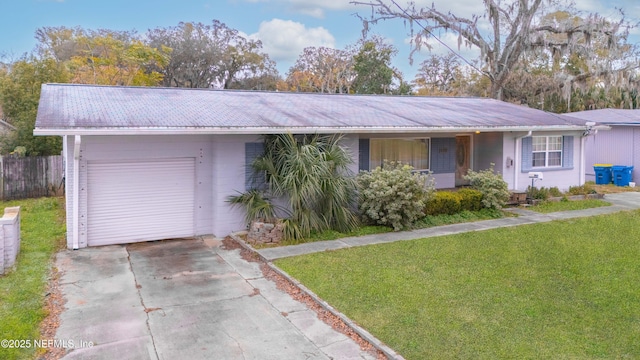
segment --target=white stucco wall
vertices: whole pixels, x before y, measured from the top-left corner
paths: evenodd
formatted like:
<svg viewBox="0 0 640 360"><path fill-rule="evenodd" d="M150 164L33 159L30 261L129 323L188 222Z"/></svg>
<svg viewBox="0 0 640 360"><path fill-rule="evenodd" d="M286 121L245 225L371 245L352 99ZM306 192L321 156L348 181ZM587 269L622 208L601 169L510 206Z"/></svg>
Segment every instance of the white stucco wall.
<svg viewBox="0 0 640 360"><path fill-rule="evenodd" d="M87 247L86 219L87 203L86 168L87 162L95 160L134 160L157 159L176 157L196 157L196 206L195 213L196 235L211 234L222 237L232 232L245 229L243 209L231 207L227 201L228 197L245 191L245 143L262 141L260 136L250 135L166 136L83 136L81 144L79 214L79 247ZM67 244L70 249L73 245L73 180L74 172L73 165L74 137L68 136L64 147L66 158L67 230ZM356 175L358 171L358 135L351 135L343 138L343 144L350 149L354 162L349 169Z"/></svg>
<svg viewBox="0 0 640 360"><path fill-rule="evenodd" d="M448 189L455 188L455 173L443 173L439 174L431 174L435 182L435 188L438 189Z"/></svg>
<svg viewBox="0 0 640 360"><path fill-rule="evenodd" d="M86 218L87 212L87 184L87 162L98 160L116 161L121 160L145 160L184 157L190 157L195 158L195 227L196 235L211 233L211 216L212 210L211 193L213 177L211 137L206 135L198 136L82 136L81 141L79 204L79 235L78 244L80 248L87 246ZM67 169L66 180L67 224L67 244L70 249L73 245L73 182L74 136L68 136L65 148Z"/></svg>
<svg viewBox="0 0 640 360"><path fill-rule="evenodd" d="M262 141L259 135L219 135L179 136L167 135L165 136L82 136L79 187L79 247L85 247L87 243L86 223L87 205L87 193L86 174L87 162L95 160L139 160L184 157L192 157L196 159L195 229L197 235L211 234L222 237L232 232L245 229L244 212L241 208L232 208L227 201L228 197L245 191L245 143ZM502 147L503 153L501 161L502 174L510 189L525 190L531 183L526 172L522 172L517 163L521 161L521 153L515 158L515 146L522 146L517 138L527 133L506 133L502 139ZM536 183L536 186L552 187L556 186L563 190L580 183L580 172L585 170L580 165L580 133L569 134L574 136L574 169L544 170L544 180ZM74 172L73 168L74 136L68 136L64 147L66 156L67 240L69 248L73 243L73 180ZM350 168L354 174L358 172L358 153L359 135L348 135L343 140L343 144L350 149L354 161ZM454 187L454 174L434 174L438 189ZM569 135L565 133L537 133L533 135ZM508 158L513 158L515 166L510 166L507 162Z"/></svg>
<svg viewBox="0 0 640 360"><path fill-rule="evenodd" d="M535 182L535 187L557 187L562 191L566 191L572 186L582 185L581 178L581 174L584 170L581 161L581 132L534 132L531 136L550 136L555 135L570 136L574 136L573 145L573 168L569 169L559 168L536 168L529 171L543 172L544 180ZM514 132L512 133L505 133L503 144L504 148L504 157L502 160L504 168L503 177L508 184L510 190L514 190L525 191L531 184L531 180L528 176L528 170L523 172L521 167L522 157L522 144L520 138L528 133L524 132ZM513 158L514 162L514 166L506 167L508 158ZM518 149L516 152L516 145Z"/></svg>
<svg viewBox="0 0 640 360"><path fill-rule="evenodd" d="M257 142L261 141L260 136L232 135L217 135L212 137L212 169L213 173L212 190L212 234L221 237L225 236L232 232L245 229L244 216L243 210L239 208L232 208L227 202L228 197L245 191L245 143L250 142Z"/></svg>

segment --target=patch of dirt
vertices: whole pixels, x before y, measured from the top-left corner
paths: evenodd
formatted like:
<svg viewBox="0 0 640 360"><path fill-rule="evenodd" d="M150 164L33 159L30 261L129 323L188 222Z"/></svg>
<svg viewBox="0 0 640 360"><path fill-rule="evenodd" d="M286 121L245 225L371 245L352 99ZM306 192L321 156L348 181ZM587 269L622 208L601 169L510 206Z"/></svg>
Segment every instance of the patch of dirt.
<svg viewBox="0 0 640 360"><path fill-rule="evenodd" d="M268 279L276 283L277 288L289 294L294 299L303 303L317 314L318 318L323 321L334 329L344 334L352 339L359 345L361 349L370 353L375 354L378 360L387 360L386 355L374 347L348 326L337 316L328 311L321 306L310 296L303 292L294 284L276 272L263 262L260 267L266 279Z"/></svg>
<svg viewBox="0 0 640 360"><path fill-rule="evenodd" d="M260 257L256 252L249 250L244 247L231 237L227 235L222 241L222 248L226 250L231 250L240 249L240 255L245 261L252 262L260 262L262 261Z"/></svg>
<svg viewBox="0 0 640 360"><path fill-rule="evenodd" d="M62 295L59 282L61 275L57 268L53 267L51 270L50 278L47 286L45 300L44 308L47 314L40 326L41 339L54 339L59 323L59 317L63 310L66 301ZM56 360L65 355L65 348L61 347L50 347L52 348L39 349L37 355L37 359L48 360Z"/></svg>
<svg viewBox="0 0 640 360"><path fill-rule="evenodd" d="M607 184L609 185L592 185L595 190L596 190L598 194L609 194L613 193L632 192L636 192L640 191L640 187L633 187L633 188L626 186L618 186L611 184Z"/></svg>
<svg viewBox="0 0 640 360"><path fill-rule="evenodd" d="M230 236L226 236L222 241L222 249L229 250L233 250L242 248L242 246Z"/></svg>
<svg viewBox="0 0 640 360"><path fill-rule="evenodd" d="M244 248L242 248L240 252L241 257L246 261L251 262L262 262L262 260L258 254L254 252Z"/></svg>

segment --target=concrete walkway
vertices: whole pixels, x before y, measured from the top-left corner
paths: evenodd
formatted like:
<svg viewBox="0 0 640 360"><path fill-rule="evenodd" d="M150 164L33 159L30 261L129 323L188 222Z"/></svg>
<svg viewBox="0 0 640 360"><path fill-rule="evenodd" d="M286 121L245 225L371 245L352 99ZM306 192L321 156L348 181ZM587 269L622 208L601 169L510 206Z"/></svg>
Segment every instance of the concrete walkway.
<svg viewBox="0 0 640 360"><path fill-rule="evenodd" d="M337 240L308 243L290 246L260 249L256 251L266 260L271 261L281 258L344 248L409 240L475 231L545 222L556 220L584 217L613 213L626 210L640 209L640 192L626 192L615 194L606 194L604 200L611 203L611 206L572 211L568 211L543 214L520 208L510 210L520 216L499 219L457 224L407 231L395 232L363 236L342 238Z"/></svg>
<svg viewBox="0 0 640 360"><path fill-rule="evenodd" d="M321 321L314 311L277 288L274 282L265 278L258 263L242 259L239 249L229 250L222 247L220 240L199 238L86 248L75 251L65 250L57 254L56 265L61 272L60 288L66 301L55 338L68 346L64 359L279 359L376 359L375 354L365 352L350 338Z"/></svg>

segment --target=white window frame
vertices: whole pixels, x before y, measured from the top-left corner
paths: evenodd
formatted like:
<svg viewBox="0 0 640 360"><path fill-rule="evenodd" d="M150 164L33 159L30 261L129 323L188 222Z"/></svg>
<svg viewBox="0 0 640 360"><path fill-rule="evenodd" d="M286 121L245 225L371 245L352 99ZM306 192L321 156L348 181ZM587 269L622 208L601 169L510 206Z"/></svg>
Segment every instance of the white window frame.
<svg viewBox="0 0 640 360"><path fill-rule="evenodd" d="M391 138L369 138L369 168L372 170L379 166L381 166L384 164L378 162L374 163L374 158L373 154L375 141L403 140L404 141L414 141L418 140L424 143L426 148L426 158L427 168L419 168L410 163L408 164L414 167L414 171L430 171L431 146L431 142L429 137L413 137L409 138L405 137L395 137ZM392 161L400 161L397 159L381 159L383 163L385 160ZM408 162L404 161L403 160L403 164Z"/></svg>
<svg viewBox="0 0 640 360"><path fill-rule="evenodd" d="M563 147L564 137L561 135L551 135L547 136L532 136L532 168L562 168L563 164ZM559 154L560 163L556 165L549 165L550 157L549 155L553 153L554 154ZM535 161L535 154L544 154L544 165L540 166L541 165L536 166ZM559 139L559 149L550 149L551 144L558 145L557 139ZM540 143L536 144L536 139L544 139L544 143ZM552 144L551 140L556 140ZM537 146L540 146L540 148L536 149Z"/></svg>

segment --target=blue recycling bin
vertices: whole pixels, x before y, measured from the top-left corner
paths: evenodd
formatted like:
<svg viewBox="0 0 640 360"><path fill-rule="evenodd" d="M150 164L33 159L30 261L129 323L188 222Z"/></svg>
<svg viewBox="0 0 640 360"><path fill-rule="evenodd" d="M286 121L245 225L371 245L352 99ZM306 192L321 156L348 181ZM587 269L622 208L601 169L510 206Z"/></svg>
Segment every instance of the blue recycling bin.
<svg viewBox="0 0 640 360"><path fill-rule="evenodd" d="M633 166L612 166L613 181L616 186L628 186L631 181L632 177Z"/></svg>
<svg viewBox="0 0 640 360"><path fill-rule="evenodd" d="M596 184L610 184L612 181L612 164L594 164L594 168L596 181Z"/></svg>

